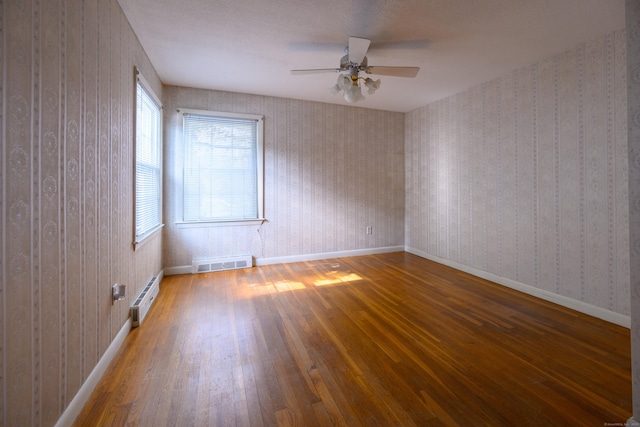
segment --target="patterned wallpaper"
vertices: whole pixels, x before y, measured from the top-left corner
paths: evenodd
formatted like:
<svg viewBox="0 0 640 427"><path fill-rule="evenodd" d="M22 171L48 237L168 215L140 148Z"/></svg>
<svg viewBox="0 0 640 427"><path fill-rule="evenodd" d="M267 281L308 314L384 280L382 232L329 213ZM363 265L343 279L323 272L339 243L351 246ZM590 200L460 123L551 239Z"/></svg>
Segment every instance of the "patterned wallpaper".
<svg viewBox="0 0 640 427"><path fill-rule="evenodd" d="M132 218L132 111L134 103L133 67L137 64L160 95L162 88L157 76L115 0L53 1L28 0L0 2L2 52L0 59L3 85L0 89L2 146L0 150L1 179L0 236L2 247L0 273L0 387L3 391L0 407L0 426L54 425L127 320L129 305L146 281L161 270L159 236L134 254L131 246L133 229ZM127 285L128 299L111 305L111 287L116 281Z"/></svg>
<svg viewBox="0 0 640 427"><path fill-rule="evenodd" d="M626 46L624 30L620 30L499 78L406 114L406 247L628 316L630 312L629 292L630 286L626 86Z"/></svg>
<svg viewBox="0 0 640 427"><path fill-rule="evenodd" d="M191 259L244 254L250 254L258 259L404 245L404 114L289 99L175 87L164 87L165 118L165 182L164 186L165 218L163 261L165 268L191 265ZM261 226L211 227L207 228L179 228L175 226L177 204L175 182L175 148L180 128L177 111L178 107L265 115L265 216L268 220ZM365 231L370 225L374 233L367 235Z"/></svg>
<svg viewBox="0 0 640 427"><path fill-rule="evenodd" d="M640 0L626 0L625 6L627 37L628 109L628 120L629 195L629 209L630 215L629 226L630 230L631 302L631 338L632 352L633 410L634 419L640 424Z"/></svg>

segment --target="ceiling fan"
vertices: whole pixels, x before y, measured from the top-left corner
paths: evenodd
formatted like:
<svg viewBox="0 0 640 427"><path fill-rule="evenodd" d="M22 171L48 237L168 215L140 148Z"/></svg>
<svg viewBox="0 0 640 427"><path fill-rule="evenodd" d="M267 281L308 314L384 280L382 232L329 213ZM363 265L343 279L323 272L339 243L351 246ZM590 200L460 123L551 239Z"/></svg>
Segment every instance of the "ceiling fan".
<svg viewBox="0 0 640 427"><path fill-rule="evenodd" d="M331 89L332 93L337 94L343 91L345 100L348 102L354 103L364 99L360 85L360 80L362 80L364 85L368 90L368 94L373 94L380 86L381 82L380 79L374 80L368 77L359 77L360 71L368 74L415 78L420 67L377 66L369 66L366 54L369 48L371 42L369 39L354 37L349 37L349 43L345 50L346 55L341 58L339 68L309 69L295 70L291 70L292 75L310 74L330 72L340 72L337 82Z"/></svg>

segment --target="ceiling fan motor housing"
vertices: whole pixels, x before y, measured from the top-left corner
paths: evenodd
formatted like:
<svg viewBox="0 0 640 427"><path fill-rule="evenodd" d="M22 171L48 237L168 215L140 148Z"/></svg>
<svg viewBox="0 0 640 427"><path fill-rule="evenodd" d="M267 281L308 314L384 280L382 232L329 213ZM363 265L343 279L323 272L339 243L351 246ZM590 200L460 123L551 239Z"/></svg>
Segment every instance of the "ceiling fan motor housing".
<svg viewBox="0 0 640 427"><path fill-rule="evenodd" d="M353 74L354 70L357 72L364 70L368 65L368 60L366 56L363 59L361 63L353 63L349 61L348 53L340 59L340 69L344 71L348 71Z"/></svg>

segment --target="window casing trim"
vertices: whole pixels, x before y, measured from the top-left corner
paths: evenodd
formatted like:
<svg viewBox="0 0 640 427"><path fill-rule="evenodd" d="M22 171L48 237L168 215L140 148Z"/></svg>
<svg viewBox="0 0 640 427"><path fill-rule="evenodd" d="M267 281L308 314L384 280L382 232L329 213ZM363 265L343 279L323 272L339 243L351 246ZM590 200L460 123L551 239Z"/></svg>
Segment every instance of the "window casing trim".
<svg viewBox="0 0 640 427"><path fill-rule="evenodd" d="M256 219L227 220L207 221L190 221L186 222L182 221L176 221L175 224L177 228L190 228L213 227L242 226L252 226L261 225L268 220L264 218L260 218Z"/></svg>
<svg viewBox="0 0 640 427"><path fill-rule="evenodd" d="M137 95L134 97L133 120L133 161L134 168L133 179L133 196L134 200L133 207L133 240L132 244L134 250L138 249L145 242L155 235L163 228L162 215L163 171L162 146L163 132L162 103L149 84L137 67L134 67L134 93ZM137 155L137 97L138 85L140 85L148 96L153 100L159 109L158 134L159 139L158 143L159 165L158 171L159 177L159 203L158 208L159 222L140 235L137 232L137 209L138 201L137 197L136 176L138 166Z"/></svg>
<svg viewBox="0 0 640 427"><path fill-rule="evenodd" d="M179 127L176 133L175 168L174 178L176 182L177 200L175 224L180 228L188 228L261 224L266 221L264 214L264 116L255 114L235 113L207 110L183 108L178 108L179 120ZM189 114L217 118L252 120L256 121L256 167L257 189L257 218L234 218L210 220L184 220L184 144L183 135L185 114Z"/></svg>

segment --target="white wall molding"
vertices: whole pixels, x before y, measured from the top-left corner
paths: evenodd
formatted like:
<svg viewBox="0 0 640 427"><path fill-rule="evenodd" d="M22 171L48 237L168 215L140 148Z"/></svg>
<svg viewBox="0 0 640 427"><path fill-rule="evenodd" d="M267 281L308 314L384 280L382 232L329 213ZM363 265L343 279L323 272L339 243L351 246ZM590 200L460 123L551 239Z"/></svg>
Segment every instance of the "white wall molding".
<svg viewBox="0 0 640 427"><path fill-rule="evenodd" d="M405 251L421 257L456 269L475 276L521 292L562 306L630 329L630 317L577 300L561 295L557 294L529 285L506 278L449 260L438 257L419 250L407 247Z"/></svg>
<svg viewBox="0 0 640 427"><path fill-rule="evenodd" d="M184 266L180 266L168 267L164 269L164 275L167 276L183 274L190 274L191 272L192 266L190 265L186 265Z"/></svg>
<svg viewBox="0 0 640 427"><path fill-rule="evenodd" d="M383 247L340 251L309 254L275 257L263 258L255 259L255 265L258 266L298 262L311 261L355 256L359 256L404 251L404 246L390 246L388 247ZM167 276L181 274L191 274L191 265L186 266L177 266L165 268L163 273Z"/></svg>
<svg viewBox="0 0 640 427"><path fill-rule="evenodd" d="M56 427L62 427L71 426L84 407L92 393L95 389L101 379L126 338L132 327L132 321L130 316L107 349L104 354L83 384L56 424Z"/></svg>
<svg viewBox="0 0 640 427"><path fill-rule="evenodd" d="M402 246L390 246L388 247L384 247L363 249L342 251L320 253L289 256L264 258L256 259L256 265L258 266L262 265L277 264L297 262L312 261L336 258L341 258L345 257L369 255L403 251L406 249Z"/></svg>

